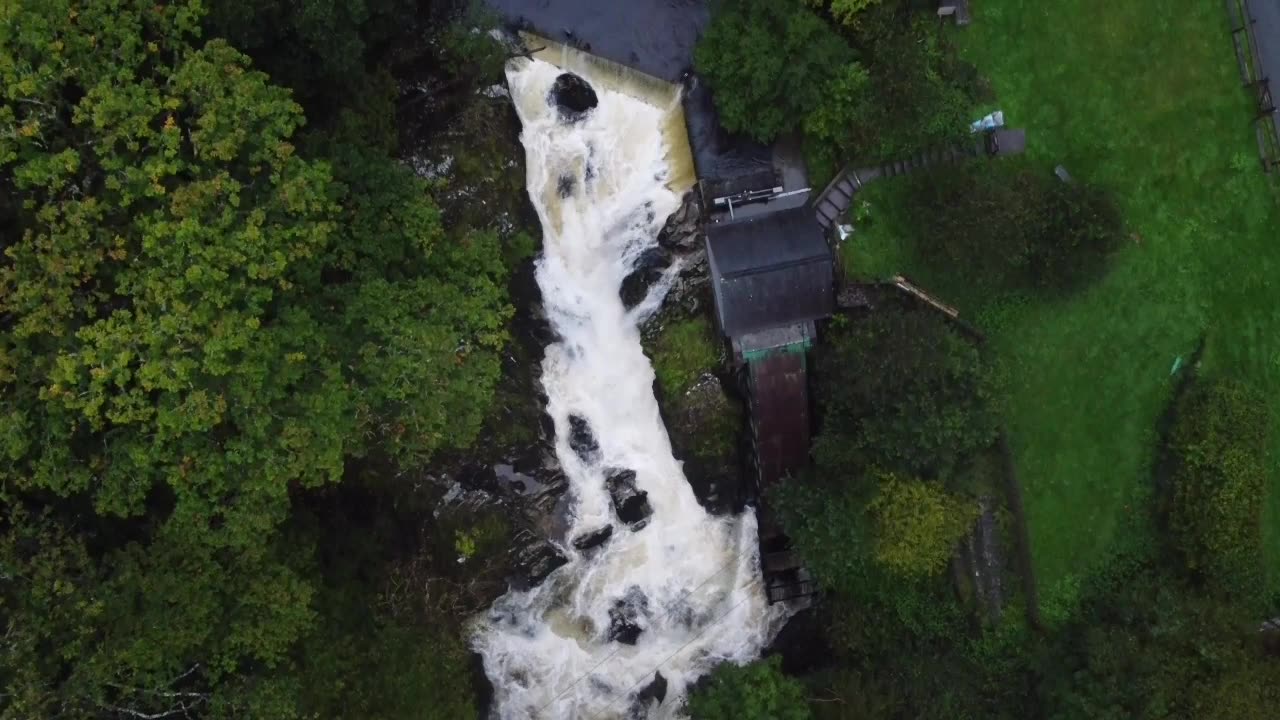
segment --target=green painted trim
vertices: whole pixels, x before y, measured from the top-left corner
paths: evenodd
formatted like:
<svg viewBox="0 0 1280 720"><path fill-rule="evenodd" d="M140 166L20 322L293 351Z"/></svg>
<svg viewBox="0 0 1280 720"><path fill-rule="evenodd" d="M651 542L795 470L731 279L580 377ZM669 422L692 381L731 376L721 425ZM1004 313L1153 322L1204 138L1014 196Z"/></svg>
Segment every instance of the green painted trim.
<svg viewBox="0 0 1280 720"><path fill-rule="evenodd" d="M763 360L773 355L784 354L806 353L813 343L812 339L806 339L801 341L778 347L762 350L748 351L743 353L743 357L748 363Z"/></svg>

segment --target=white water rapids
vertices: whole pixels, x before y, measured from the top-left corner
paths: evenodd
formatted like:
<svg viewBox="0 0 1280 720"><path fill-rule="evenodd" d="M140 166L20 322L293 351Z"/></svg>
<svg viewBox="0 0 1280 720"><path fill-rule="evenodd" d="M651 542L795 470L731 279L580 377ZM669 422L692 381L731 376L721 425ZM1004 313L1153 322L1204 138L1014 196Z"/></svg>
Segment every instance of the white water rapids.
<svg viewBox="0 0 1280 720"><path fill-rule="evenodd" d="M474 642L495 689L495 712L502 718L678 718L688 685L721 661L746 662L758 656L784 612L767 604L761 584L755 518L751 510L738 517L712 517L699 505L674 456L652 390L654 372L641 347L636 320L661 301L662 282L636 310L628 313L618 295L621 283L643 251L656 245L656 235L690 183L663 134L679 101L663 108L626 93L616 77L581 66L573 69L595 88L600 104L581 121L567 124L547 99L560 67L541 60L519 59L508 66L508 81L523 127L529 192L543 227L544 248L536 273L547 314L561 341L547 347L541 376L557 431L556 452L569 479L572 504L569 538L612 523L614 535L601 547L583 552L562 546L569 562L532 591L506 593L478 623ZM609 468L633 470L654 511L646 527L634 531L617 519L604 480ZM628 596L642 630L634 646L608 640L611 608ZM585 418L599 445L599 455L585 462L569 447L570 414ZM669 684L661 704L636 698L659 671ZM572 193L561 198L565 175L572 178Z"/></svg>

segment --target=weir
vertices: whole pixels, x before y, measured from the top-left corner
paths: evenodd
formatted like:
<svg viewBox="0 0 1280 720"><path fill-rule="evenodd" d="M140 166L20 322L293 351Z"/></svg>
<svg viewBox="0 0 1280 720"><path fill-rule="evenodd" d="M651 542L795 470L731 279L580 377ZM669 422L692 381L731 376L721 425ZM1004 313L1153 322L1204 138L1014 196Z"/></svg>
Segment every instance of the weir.
<svg viewBox="0 0 1280 720"><path fill-rule="evenodd" d="M589 79L593 86L603 87L637 99L648 105L662 109L661 138L668 149L667 160L669 165L668 186L677 193L683 193L692 187L697 180L694 162L690 144L680 86L603 57L582 51L567 44L529 32L520 32L520 37L534 59L540 60Z"/></svg>

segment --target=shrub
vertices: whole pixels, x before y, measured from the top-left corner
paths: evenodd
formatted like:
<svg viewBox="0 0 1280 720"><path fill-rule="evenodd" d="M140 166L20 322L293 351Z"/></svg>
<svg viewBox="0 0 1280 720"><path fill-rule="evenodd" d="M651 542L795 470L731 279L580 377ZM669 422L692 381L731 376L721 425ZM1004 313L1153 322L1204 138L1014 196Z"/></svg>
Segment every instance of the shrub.
<svg viewBox="0 0 1280 720"><path fill-rule="evenodd" d="M1217 380L1193 387L1177 404L1169 446L1174 460L1173 491L1168 517L1172 540L1190 571L1199 576L1229 583L1249 578L1258 570L1262 544L1260 512L1265 503L1267 471L1266 458L1269 419L1265 399L1253 388L1233 381Z"/></svg>
<svg viewBox="0 0 1280 720"><path fill-rule="evenodd" d="M867 507L875 526L875 560L896 574L923 577L935 574L944 569L958 542L972 527L979 513L976 503L949 493L938 485L914 479L904 479L891 474L882 474L877 478L878 492Z"/></svg>
<svg viewBox="0 0 1280 720"><path fill-rule="evenodd" d="M977 450L995 441L997 422L991 408L987 366L978 349L935 311L898 307L883 304L868 318L834 330L817 356L815 392L821 403L823 425L814 450L818 463L834 472L852 473L880 468L923 477L955 477L962 464Z"/></svg>

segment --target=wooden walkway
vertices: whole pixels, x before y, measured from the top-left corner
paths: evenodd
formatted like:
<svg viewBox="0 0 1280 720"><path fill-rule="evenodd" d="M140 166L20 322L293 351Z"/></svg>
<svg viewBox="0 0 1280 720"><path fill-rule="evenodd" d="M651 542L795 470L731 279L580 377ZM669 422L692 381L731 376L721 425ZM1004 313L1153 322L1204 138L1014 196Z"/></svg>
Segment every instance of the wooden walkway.
<svg viewBox="0 0 1280 720"><path fill-rule="evenodd" d="M935 165L955 163L978 158L1017 154L1025 151L1025 132L1021 130L998 130L991 133L985 133L970 142L930 150L875 166L857 168L852 164L841 171L831 183L810 201L816 217L825 232L829 234L839 222L839 218L850 208L858 191L864 185L877 179L897 176Z"/></svg>

